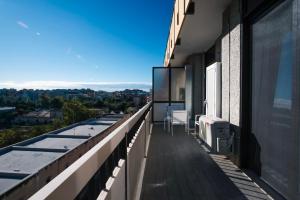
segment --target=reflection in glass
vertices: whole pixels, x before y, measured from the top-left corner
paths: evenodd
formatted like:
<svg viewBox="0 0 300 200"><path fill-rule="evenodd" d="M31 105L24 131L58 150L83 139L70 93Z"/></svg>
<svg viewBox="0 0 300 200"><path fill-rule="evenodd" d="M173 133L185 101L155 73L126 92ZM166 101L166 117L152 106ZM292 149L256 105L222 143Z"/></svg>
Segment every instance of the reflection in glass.
<svg viewBox="0 0 300 200"><path fill-rule="evenodd" d="M169 99L169 69L167 68L154 68L154 72L153 77L154 75L153 86L154 88L153 93L154 101L168 101Z"/></svg>
<svg viewBox="0 0 300 200"><path fill-rule="evenodd" d="M287 3L280 5L257 22L252 27L252 120L252 132L255 136L258 142L260 149L261 175L263 179L287 197L290 182L289 177L290 166L289 164L294 157L296 148L292 145L293 132L292 131L292 117L293 101L292 84L293 78L292 73L294 60L293 56L295 51L293 43L293 39L292 16L293 11L292 8L293 1L287 1Z"/></svg>
<svg viewBox="0 0 300 200"><path fill-rule="evenodd" d="M185 73L185 69L183 68L172 68L171 73L171 100L174 101L184 101L185 99L185 79L186 81Z"/></svg>
<svg viewBox="0 0 300 200"><path fill-rule="evenodd" d="M154 116L153 114L153 120L156 121L163 121L166 116L167 112L166 112L169 105L169 103L154 103L153 106L153 110L154 108L153 112Z"/></svg>

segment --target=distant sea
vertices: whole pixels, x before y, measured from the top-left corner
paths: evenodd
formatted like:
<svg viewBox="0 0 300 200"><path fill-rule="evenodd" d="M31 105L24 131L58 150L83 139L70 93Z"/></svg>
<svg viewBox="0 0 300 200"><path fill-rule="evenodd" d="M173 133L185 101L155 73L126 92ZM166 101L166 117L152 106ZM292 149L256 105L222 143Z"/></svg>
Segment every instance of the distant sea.
<svg viewBox="0 0 300 200"><path fill-rule="evenodd" d="M96 91L100 90L109 91L107 92L115 91L119 91L127 89L138 89L146 91L149 91L152 86L151 83L145 82L78 82L56 81L29 81L27 82L0 82L0 88L9 88L7 89L13 88L18 90L25 89L50 89L48 90L55 89L91 89Z"/></svg>

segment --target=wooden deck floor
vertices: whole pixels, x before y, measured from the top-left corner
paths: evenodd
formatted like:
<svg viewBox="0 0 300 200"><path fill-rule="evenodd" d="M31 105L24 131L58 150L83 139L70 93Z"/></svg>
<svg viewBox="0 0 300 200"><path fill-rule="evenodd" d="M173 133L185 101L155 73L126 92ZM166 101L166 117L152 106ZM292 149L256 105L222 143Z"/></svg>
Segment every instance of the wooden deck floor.
<svg viewBox="0 0 300 200"><path fill-rule="evenodd" d="M172 137L170 133L165 132L161 125L155 125L153 128L143 182L142 190L140 199L145 200L187 200L191 199L218 200L268 199L267 194L263 191L250 179L228 160L224 157L215 155L210 155L196 139L193 135L188 136L184 131L183 127L174 128L174 136Z"/></svg>

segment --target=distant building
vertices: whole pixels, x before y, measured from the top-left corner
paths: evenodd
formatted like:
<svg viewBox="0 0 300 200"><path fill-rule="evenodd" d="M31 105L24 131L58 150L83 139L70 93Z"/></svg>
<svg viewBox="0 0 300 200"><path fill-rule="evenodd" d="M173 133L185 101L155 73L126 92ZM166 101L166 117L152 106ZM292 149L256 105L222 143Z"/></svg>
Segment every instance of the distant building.
<svg viewBox="0 0 300 200"><path fill-rule="evenodd" d="M54 119L62 119L63 117L63 115L61 111L53 110L38 110L40 111L35 111L19 116L15 118L14 123L17 124L31 124L29 125L38 124L45 124L53 122Z"/></svg>
<svg viewBox="0 0 300 200"><path fill-rule="evenodd" d="M106 114L106 110L105 109L101 109L93 108L94 109L89 109L89 111L93 111L91 112L95 113L96 117L97 115L98 117L103 115Z"/></svg>
<svg viewBox="0 0 300 200"><path fill-rule="evenodd" d="M0 107L0 113L11 112L16 110L16 107Z"/></svg>

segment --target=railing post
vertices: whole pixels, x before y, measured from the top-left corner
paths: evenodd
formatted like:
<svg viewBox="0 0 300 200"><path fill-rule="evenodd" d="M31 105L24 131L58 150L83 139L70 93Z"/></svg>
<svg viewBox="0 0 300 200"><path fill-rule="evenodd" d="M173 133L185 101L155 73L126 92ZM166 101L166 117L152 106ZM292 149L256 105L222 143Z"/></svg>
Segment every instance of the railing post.
<svg viewBox="0 0 300 200"><path fill-rule="evenodd" d="M128 178L128 170L127 161L128 163L127 154L127 148L129 144L128 143L128 131L125 135L125 146L124 150L125 166L125 185L124 183L125 187L125 200L128 200L128 184L127 186Z"/></svg>

